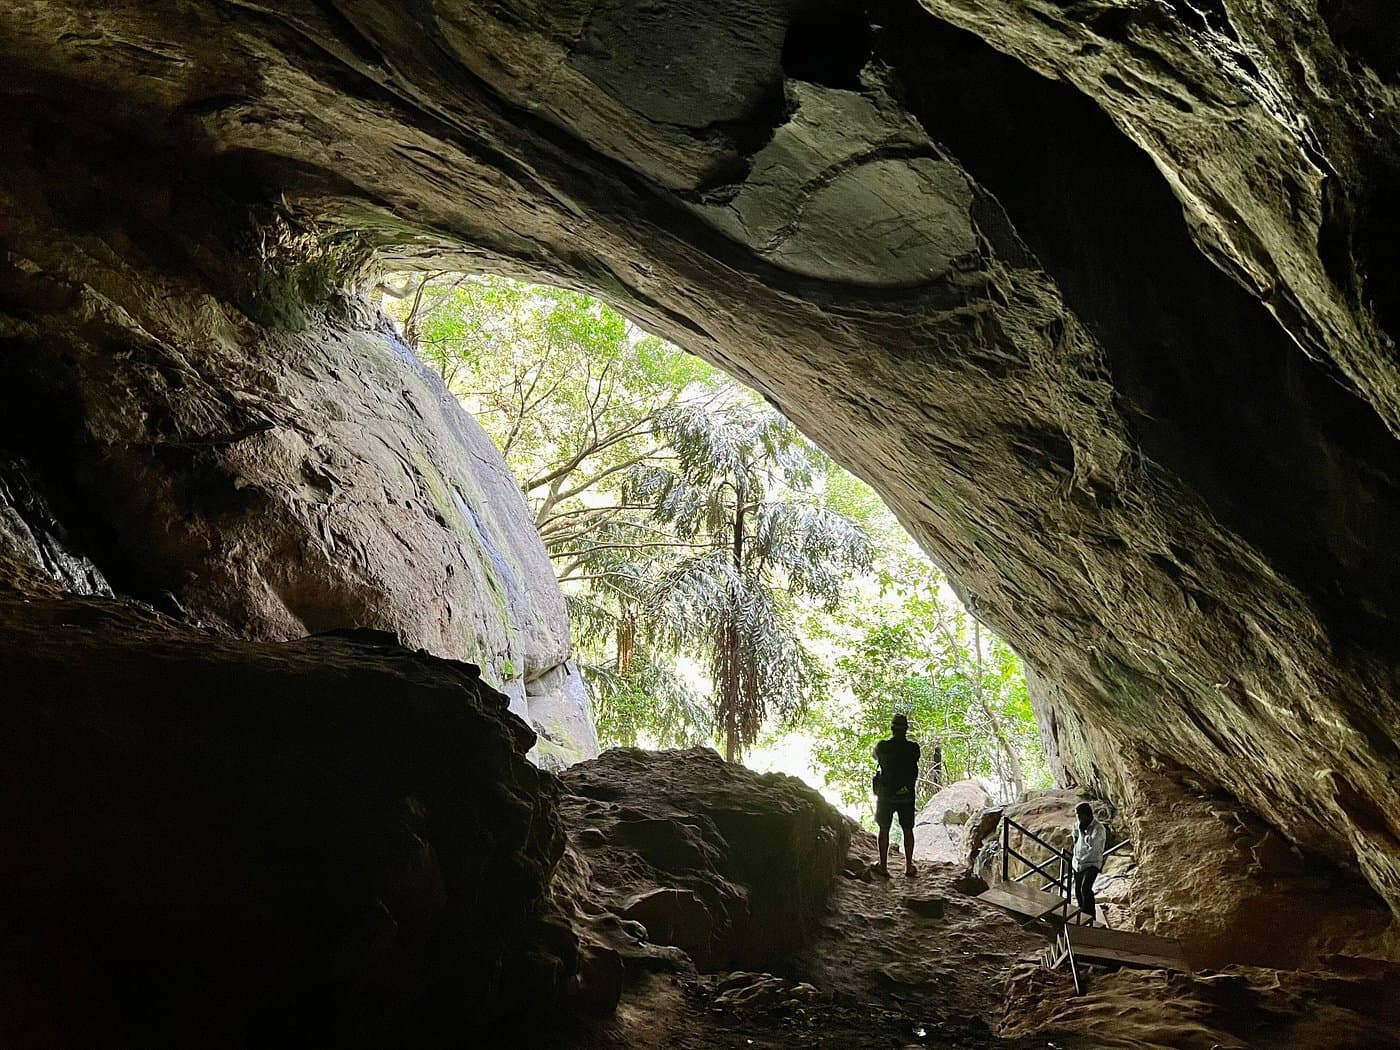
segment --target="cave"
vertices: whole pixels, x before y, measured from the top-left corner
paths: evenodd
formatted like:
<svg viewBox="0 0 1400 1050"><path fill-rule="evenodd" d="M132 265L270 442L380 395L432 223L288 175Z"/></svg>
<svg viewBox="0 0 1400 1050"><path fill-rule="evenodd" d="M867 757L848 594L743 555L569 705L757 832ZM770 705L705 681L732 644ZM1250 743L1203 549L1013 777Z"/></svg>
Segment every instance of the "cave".
<svg viewBox="0 0 1400 1050"><path fill-rule="evenodd" d="M1027 660L1041 728L1062 784L1115 804L1137 845L1136 922L1187 941L1220 981L1149 986L1182 1005L1162 1045L1193 1045L1195 1017L1242 1016L1269 1045L1382 1046L1348 1020L1400 999L1400 372L1396 237L1400 112L1393 8L1379 0L1130 0L827 0L555 3L349 0L256 3L27 0L0 14L0 127L0 678L5 912L0 1032L14 1046L457 1045L533 1012L605 1025L618 1045L648 1045L615 1004L665 973L769 969L831 974L836 956L799 962L846 879L852 832L798 785L761 782L704 754L597 753L571 659L564 603L500 457L369 300L376 274L420 268L499 273L585 291L749 384L885 499L975 612ZM1090 1023L1053 1010L1041 1031L1016 1018L985 1045ZM1275 999L1245 1000L1273 966ZM1050 994L1015 978L1023 1003Z"/></svg>

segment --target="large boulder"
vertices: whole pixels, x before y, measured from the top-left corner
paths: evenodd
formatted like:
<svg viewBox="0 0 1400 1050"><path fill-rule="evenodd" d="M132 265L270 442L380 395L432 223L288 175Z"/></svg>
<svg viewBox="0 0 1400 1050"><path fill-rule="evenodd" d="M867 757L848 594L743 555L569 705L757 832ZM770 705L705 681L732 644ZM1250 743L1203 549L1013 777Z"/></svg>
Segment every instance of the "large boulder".
<svg viewBox="0 0 1400 1050"><path fill-rule="evenodd" d="M80 556L29 540L30 559L71 591L90 592L108 583L185 621L251 639L288 639L337 628L365 627L390 632L410 647L478 664L522 717L537 724L550 765L592 756L598 750L588 705L572 663L569 618L554 573L515 479L487 434L390 329L386 321L276 257L290 233L273 217L262 231L267 251L254 274L217 284L196 273L159 271L148 258L114 253L99 233L44 234L80 188L60 178L44 205L24 206L22 185L0 185L0 207L19 218L6 226L11 263L25 272L15 298L28 303L5 323L10 348L0 359L0 445L28 457L0 470L0 503L27 504L29 521L46 516ZM301 244L322 266L343 276L354 260L339 257L336 246ZM207 260L232 250L218 238L238 236L216 223L199 231ZM136 193L141 174L109 175L112 193ZM0 535L23 540L11 512L0 515ZM191 231L168 231L176 253ZM36 352L59 343L63 354Z"/></svg>
<svg viewBox="0 0 1400 1050"><path fill-rule="evenodd" d="M845 859L851 835L843 818L820 795L797 779L779 774L759 774L726 762L710 749L679 751L608 750L598 759L573 766L563 774L560 807L571 845L590 867L593 897L615 915L639 924L648 942L683 949L701 969L772 967L812 934Z"/></svg>
<svg viewBox="0 0 1400 1050"><path fill-rule="evenodd" d="M524 759L534 736L472 667L401 649L387 636L366 631L280 643L238 643L115 603L71 598L0 602L0 765L0 890L7 918L0 928L0 1043L21 1047L346 1046L420 1045L448 1033L454 1039L504 1014L565 999L577 967L576 938L552 917L547 888L565 841L553 803L556 784Z"/></svg>
<svg viewBox="0 0 1400 1050"><path fill-rule="evenodd" d="M915 854L918 859L938 863L959 864L966 853L966 839L970 827L976 824L975 818L992 803L991 797L979 782L969 780L956 782L943 788L932 797L917 814L915 829Z"/></svg>

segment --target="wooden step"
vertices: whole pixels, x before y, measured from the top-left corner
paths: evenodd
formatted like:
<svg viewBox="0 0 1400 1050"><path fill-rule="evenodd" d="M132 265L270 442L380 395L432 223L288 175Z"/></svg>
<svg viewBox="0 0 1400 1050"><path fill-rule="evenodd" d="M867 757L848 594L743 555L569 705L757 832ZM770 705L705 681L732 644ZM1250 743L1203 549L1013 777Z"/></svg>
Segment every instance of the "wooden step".
<svg viewBox="0 0 1400 1050"><path fill-rule="evenodd" d="M1071 925L1064 927L1076 958L1114 962L1143 967L1175 970L1190 973L1191 969L1179 940L1094 926Z"/></svg>
<svg viewBox="0 0 1400 1050"><path fill-rule="evenodd" d="M1059 895L1037 890L1030 886L1014 882L998 882L979 895L979 899L1033 919L1043 919L1068 908L1068 903Z"/></svg>

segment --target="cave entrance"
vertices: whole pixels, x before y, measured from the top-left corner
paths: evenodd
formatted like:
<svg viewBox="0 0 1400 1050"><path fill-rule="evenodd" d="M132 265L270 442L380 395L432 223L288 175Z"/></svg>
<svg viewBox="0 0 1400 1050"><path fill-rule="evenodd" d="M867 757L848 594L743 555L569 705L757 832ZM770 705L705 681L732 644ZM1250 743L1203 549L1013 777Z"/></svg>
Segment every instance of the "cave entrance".
<svg viewBox="0 0 1400 1050"><path fill-rule="evenodd" d="M633 324L607 305L584 294L478 274L432 272L389 275L371 293L409 346L491 436L516 477L568 603L574 643L604 746L714 746L758 769L795 773L824 790L833 803L869 823L871 752L897 711L907 713L925 749L917 796L921 803L952 781L976 781L989 797L1005 801L1051 783L1019 656L975 619L875 492L831 459L756 393L730 375ZM488 668L505 681L514 668Z"/></svg>

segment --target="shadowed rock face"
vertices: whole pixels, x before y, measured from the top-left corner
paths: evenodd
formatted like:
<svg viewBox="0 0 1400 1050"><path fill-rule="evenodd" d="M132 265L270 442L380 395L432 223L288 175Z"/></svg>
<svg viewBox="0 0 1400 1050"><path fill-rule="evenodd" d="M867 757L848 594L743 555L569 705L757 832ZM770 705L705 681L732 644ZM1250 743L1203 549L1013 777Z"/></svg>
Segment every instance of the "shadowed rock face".
<svg viewBox="0 0 1400 1050"><path fill-rule="evenodd" d="M845 861L851 833L845 821L820 795L797 779L779 774L758 775L724 761L711 749L656 752L614 748L593 761L578 764L562 774L561 814L570 830L570 845L587 867L589 893L614 914L645 926L647 942L682 948L702 971L770 967L806 941L826 905L832 886Z"/></svg>
<svg viewBox="0 0 1400 1050"><path fill-rule="evenodd" d="M218 184L178 178L179 156L136 139L134 129L105 131L104 157L90 168L50 152L62 134L9 108L15 155L26 168L0 188L8 241L0 447L11 450L0 489L0 543L78 593L121 593L153 603L182 619L253 639L285 639L344 626L389 630L407 645L480 665L542 733L538 759L552 767L597 754L597 744L571 648L565 604L516 482L489 437L383 322L334 286L363 262L358 248L297 233L274 211L248 212Z"/></svg>
<svg viewBox="0 0 1400 1050"><path fill-rule="evenodd" d="M564 848L552 778L524 760L533 735L469 667L402 650L389 636L367 631L279 644L230 641L110 602L72 598L0 603L1 753L0 882L7 904L0 944L0 1038L7 1046L378 1046L462 1031L561 992L577 961L574 937L550 918L546 884Z"/></svg>
<svg viewBox="0 0 1400 1050"><path fill-rule="evenodd" d="M538 277L596 291L652 329L736 372L877 489L955 579L974 610L1013 642L1054 688L1045 718L1075 779L1118 796L1162 756L1255 811L1294 842L1358 869L1392 908L1400 907L1399 563L1389 553L1400 527L1400 391L1392 333L1397 322L1397 77L1382 4L1301 1L1091 4L962 0L867 4L387 3L184 4L176 15L134 2L101 5L34 1L11 9L0 30L8 67L6 112L10 341L36 373L127 367L155 377L212 357L214 328L252 323L314 342L335 326L334 296L370 250ZM286 240L250 235L249 216L275 202L291 216ZM71 347L116 327L122 334L92 354ZM154 311L179 323L172 330L124 324ZM238 370L208 382L237 391L247 378Z"/></svg>

